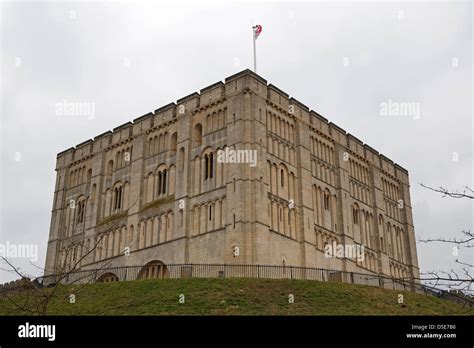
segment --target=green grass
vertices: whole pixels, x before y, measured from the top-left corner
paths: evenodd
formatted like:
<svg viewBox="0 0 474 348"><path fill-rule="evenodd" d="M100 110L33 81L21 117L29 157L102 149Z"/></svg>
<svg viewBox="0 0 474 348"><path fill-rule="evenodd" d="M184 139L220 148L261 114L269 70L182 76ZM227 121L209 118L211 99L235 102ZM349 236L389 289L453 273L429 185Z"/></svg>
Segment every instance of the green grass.
<svg viewBox="0 0 474 348"><path fill-rule="evenodd" d="M75 285L61 286L58 291L58 295L53 298L48 308L48 315L461 315L472 315L474 311L465 309L454 303L431 296L394 290L383 289L376 287L339 283L298 280L280 280L236 278L228 279L194 279L157 279L83 285ZM0 315L20 315L28 313L20 311L8 300L0 297ZM24 302L27 294L21 293L14 296L15 302ZM404 295L404 305L398 303L398 294ZM75 294L75 303L69 303L69 294ZM185 303L179 303L180 293L185 295ZM289 303L289 294L294 295L294 303Z"/></svg>

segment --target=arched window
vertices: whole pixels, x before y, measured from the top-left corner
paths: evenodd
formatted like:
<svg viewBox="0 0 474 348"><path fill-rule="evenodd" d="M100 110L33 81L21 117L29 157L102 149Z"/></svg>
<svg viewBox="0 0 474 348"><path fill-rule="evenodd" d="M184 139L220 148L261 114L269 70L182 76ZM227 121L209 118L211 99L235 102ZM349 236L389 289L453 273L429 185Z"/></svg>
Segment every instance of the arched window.
<svg viewBox="0 0 474 348"><path fill-rule="evenodd" d="M200 146L202 143L202 125L199 123L195 125L194 130L194 138L195 146Z"/></svg>
<svg viewBox="0 0 474 348"><path fill-rule="evenodd" d="M185 151L184 147L181 147L179 151L178 162L178 168L181 173L184 169L185 157Z"/></svg>
<svg viewBox="0 0 474 348"><path fill-rule="evenodd" d="M211 152L209 153L204 155L205 162L204 175L205 180L213 178L214 166L214 160L213 153Z"/></svg>
<svg viewBox="0 0 474 348"><path fill-rule="evenodd" d="M166 266L163 262L156 260L148 263L144 266L142 268L139 273L137 278L140 279L161 278L165 278L169 277L169 272Z"/></svg>
<svg viewBox="0 0 474 348"><path fill-rule="evenodd" d="M157 194L158 196L166 194L167 184L167 169L161 169L163 170L159 170L157 174L158 178L157 189Z"/></svg>
<svg viewBox="0 0 474 348"><path fill-rule="evenodd" d="M89 169L87 172L87 183L90 183L91 181L92 173L92 169Z"/></svg>
<svg viewBox="0 0 474 348"><path fill-rule="evenodd" d="M119 281L119 279L114 273L108 272L102 275L101 275L97 281L98 282L114 282Z"/></svg>
<svg viewBox="0 0 474 348"><path fill-rule="evenodd" d="M177 134L176 132L171 135L170 144L170 149L173 153L174 152L177 150Z"/></svg>
<svg viewBox="0 0 474 348"><path fill-rule="evenodd" d="M214 166L214 159L212 151L209 155L209 177L212 178L213 178Z"/></svg>
<svg viewBox="0 0 474 348"><path fill-rule="evenodd" d="M166 168L163 172L163 178L162 182L163 186L162 189L162 193L164 194L166 193L167 185L167 171Z"/></svg>
<svg viewBox="0 0 474 348"><path fill-rule="evenodd" d="M114 188L113 212L118 211L122 209L122 201L123 191L123 187L121 184Z"/></svg>
<svg viewBox="0 0 474 348"><path fill-rule="evenodd" d="M281 187L284 187L284 172L282 168L280 171L280 179Z"/></svg>
<svg viewBox="0 0 474 348"><path fill-rule="evenodd" d="M146 152L148 156L151 156L153 154L154 150L154 142L153 138L149 138L147 144L147 148Z"/></svg>
<svg viewBox="0 0 474 348"><path fill-rule="evenodd" d="M161 195L162 183L162 173L160 170L157 175L158 177L157 194L158 196Z"/></svg>
<svg viewBox="0 0 474 348"><path fill-rule="evenodd" d="M77 223L82 223L84 222L85 208L85 202L86 202L84 198L80 199L79 199L77 203L77 213L76 218Z"/></svg>
<svg viewBox="0 0 474 348"><path fill-rule="evenodd" d="M324 209L326 210L330 210L330 196L329 192L325 191L324 194Z"/></svg>
<svg viewBox="0 0 474 348"><path fill-rule="evenodd" d="M357 204L354 204L352 208L353 222L356 225L360 224L359 223L359 210Z"/></svg>
<svg viewBox="0 0 474 348"><path fill-rule="evenodd" d="M113 164L114 164L113 160L109 160L108 164L107 165L107 176L110 177L112 176L113 170Z"/></svg>
<svg viewBox="0 0 474 348"><path fill-rule="evenodd" d="M388 251L389 251L389 255L393 257L394 255L394 247L392 243L391 226L389 222L387 222L387 238L389 246Z"/></svg>

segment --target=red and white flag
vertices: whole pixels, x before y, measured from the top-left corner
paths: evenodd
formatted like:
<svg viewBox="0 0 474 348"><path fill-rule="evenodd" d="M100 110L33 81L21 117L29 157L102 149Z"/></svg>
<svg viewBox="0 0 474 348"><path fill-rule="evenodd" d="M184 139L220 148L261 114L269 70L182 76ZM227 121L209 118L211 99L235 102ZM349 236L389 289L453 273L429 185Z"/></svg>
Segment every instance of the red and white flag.
<svg viewBox="0 0 474 348"><path fill-rule="evenodd" d="M262 31L262 27L261 25L257 25L253 27L254 31L254 37L256 40Z"/></svg>

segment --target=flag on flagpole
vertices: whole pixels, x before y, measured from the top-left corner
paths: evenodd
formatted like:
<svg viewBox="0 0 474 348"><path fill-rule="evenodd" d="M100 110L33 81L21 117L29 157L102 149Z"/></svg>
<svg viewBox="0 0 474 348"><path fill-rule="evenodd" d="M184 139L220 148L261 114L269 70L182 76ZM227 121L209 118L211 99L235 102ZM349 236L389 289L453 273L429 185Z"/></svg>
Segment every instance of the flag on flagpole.
<svg viewBox="0 0 474 348"><path fill-rule="evenodd" d="M256 53L256 40L261 33L262 31L262 26L260 25L254 25L256 26L252 26L253 34L253 44L254 62L254 71L256 74L257 70Z"/></svg>
<svg viewBox="0 0 474 348"><path fill-rule="evenodd" d="M257 25L253 27L254 31L254 37L256 40L262 31L262 27L261 25Z"/></svg>

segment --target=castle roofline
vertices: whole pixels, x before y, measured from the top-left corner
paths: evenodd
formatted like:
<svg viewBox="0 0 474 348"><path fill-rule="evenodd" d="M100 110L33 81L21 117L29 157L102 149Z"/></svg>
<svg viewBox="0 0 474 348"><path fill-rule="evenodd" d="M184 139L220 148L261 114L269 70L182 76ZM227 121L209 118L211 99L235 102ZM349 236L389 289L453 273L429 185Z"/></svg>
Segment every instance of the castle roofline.
<svg viewBox="0 0 474 348"><path fill-rule="evenodd" d="M67 153L76 149L76 147L72 146L74 147L71 147L65 150L58 153L57 156L58 157L59 157Z"/></svg>
<svg viewBox="0 0 474 348"><path fill-rule="evenodd" d="M113 128L113 132L115 132L131 125L132 125L134 124L130 121L128 122L127 122L117 127Z"/></svg>
<svg viewBox="0 0 474 348"><path fill-rule="evenodd" d="M315 111L314 110L310 110L310 115L319 119L325 122L325 123L329 123L329 120ZM344 133L346 133L342 128L340 129L344 131Z"/></svg>
<svg viewBox="0 0 474 348"><path fill-rule="evenodd" d="M85 145L93 142L93 139L89 139L75 146L76 149L81 147Z"/></svg>
<svg viewBox="0 0 474 348"><path fill-rule="evenodd" d="M364 144L364 147L373 152L374 154L379 155L379 152L370 146L366 144Z"/></svg>
<svg viewBox="0 0 474 348"><path fill-rule="evenodd" d="M305 105L304 104L300 102L296 99L292 97L288 100L292 103L290 104L294 104L297 105L301 108L309 112L310 110L310 108Z"/></svg>
<svg viewBox="0 0 474 348"><path fill-rule="evenodd" d="M149 117L155 116L153 112L150 112L133 120L133 124L137 123Z"/></svg>
<svg viewBox="0 0 474 348"><path fill-rule="evenodd" d="M246 75L254 77L262 83L266 85L267 85L267 80L262 77L249 69L244 69L246 70L241 71L226 78L225 77L225 81L226 83L231 81L235 79Z"/></svg>
<svg viewBox="0 0 474 348"><path fill-rule="evenodd" d="M330 121L326 118L299 101L269 82L266 79L249 69L245 69L225 78L225 82L219 81L208 86L200 90L200 92L194 92L184 97L177 100L177 102L172 102L155 110L137 118L120 126L116 127L112 130L107 131L95 137L61 152L57 153L57 158L84 145L99 139L104 136L109 135L126 127L134 125L150 117L153 117L170 109L174 109L180 104L194 98L198 98L203 94L219 87L226 87L224 84L245 76L250 76L265 85L268 91L272 91L276 93L287 100L288 102L309 113L309 115L316 118L320 121L325 123L328 127L332 127L347 136L347 141L351 140L365 147L375 154L379 155L381 159L385 160L399 169L403 172L408 173L406 169L396 163L372 148L353 135L347 132L343 129Z"/></svg>
<svg viewBox="0 0 474 348"><path fill-rule="evenodd" d="M346 134L346 131L337 125L332 122L329 122L329 125L334 128L341 132L341 133Z"/></svg>
<svg viewBox="0 0 474 348"><path fill-rule="evenodd" d="M217 87L224 86L224 83L221 81L219 81L206 87L200 90L200 94L204 94L204 93Z"/></svg>
<svg viewBox="0 0 474 348"><path fill-rule="evenodd" d="M407 169L406 169L397 163L394 164L395 168L396 168L408 175L409 174Z"/></svg>
<svg viewBox="0 0 474 348"><path fill-rule="evenodd" d="M171 108L175 108L176 107L176 103L174 102L172 102L168 104L155 110L154 114L157 115L155 114L161 113Z"/></svg>
<svg viewBox="0 0 474 348"><path fill-rule="evenodd" d="M195 93L192 93L182 98L178 99L176 103L179 104L180 104L190 99L195 98L197 98L201 95L197 92L193 92Z"/></svg>
<svg viewBox="0 0 474 348"><path fill-rule="evenodd" d="M272 84L268 84L267 88L273 90L279 94L286 98L289 98L289 94L288 94Z"/></svg>
<svg viewBox="0 0 474 348"><path fill-rule="evenodd" d="M364 145L364 142L359 139L353 135L349 133L347 133L347 135L348 139L352 139L353 140L361 145Z"/></svg>

